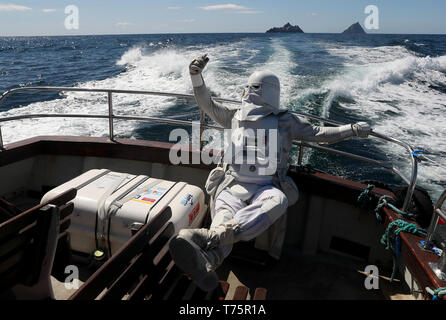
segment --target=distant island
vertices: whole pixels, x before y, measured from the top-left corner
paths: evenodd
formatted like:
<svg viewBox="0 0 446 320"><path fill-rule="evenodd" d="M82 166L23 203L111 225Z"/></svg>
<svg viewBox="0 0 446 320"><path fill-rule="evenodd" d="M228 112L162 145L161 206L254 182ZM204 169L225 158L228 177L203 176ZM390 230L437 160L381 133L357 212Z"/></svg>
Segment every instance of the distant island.
<svg viewBox="0 0 446 320"><path fill-rule="evenodd" d="M282 27L274 27L266 31L266 33L304 33L304 31L297 25L293 26L288 22ZM358 21L342 32L344 34L366 34L365 30L363 28Z"/></svg>
<svg viewBox="0 0 446 320"><path fill-rule="evenodd" d="M304 33L304 32L298 25L294 26L292 26L289 22L282 27L274 27L265 32L268 33Z"/></svg>
<svg viewBox="0 0 446 320"><path fill-rule="evenodd" d="M353 24L348 28L344 31L343 30L343 34L366 34L366 33L362 27L359 23L360 22L357 22Z"/></svg>

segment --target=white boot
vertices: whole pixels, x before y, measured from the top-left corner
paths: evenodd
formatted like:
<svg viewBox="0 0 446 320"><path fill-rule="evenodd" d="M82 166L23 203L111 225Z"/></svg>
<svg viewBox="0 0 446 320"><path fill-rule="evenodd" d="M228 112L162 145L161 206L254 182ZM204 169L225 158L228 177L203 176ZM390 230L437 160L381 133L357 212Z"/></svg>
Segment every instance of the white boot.
<svg viewBox="0 0 446 320"><path fill-rule="evenodd" d="M198 287L205 291L212 291L218 284L218 278L215 271L219 265L223 262L224 256L221 247L234 243L235 238L234 234L239 230L238 224L234 221L230 221L226 223L210 229L184 229L179 232L178 236L171 240L169 247L170 253L177 266L192 277Z"/></svg>

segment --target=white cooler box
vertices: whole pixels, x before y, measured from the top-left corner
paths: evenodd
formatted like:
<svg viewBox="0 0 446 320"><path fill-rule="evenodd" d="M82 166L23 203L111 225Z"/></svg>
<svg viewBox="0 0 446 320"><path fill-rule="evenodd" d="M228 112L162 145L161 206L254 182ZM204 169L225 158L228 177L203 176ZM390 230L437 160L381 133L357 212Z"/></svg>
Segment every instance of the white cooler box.
<svg viewBox="0 0 446 320"><path fill-rule="evenodd" d="M113 254L143 225L149 222L159 213L169 206L172 212L171 222L174 226L176 235L181 229L190 228L199 228L206 213L207 208L203 191L198 187L182 182L173 182L160 179L151 178L147 176L113 172L105 169L93 169L59 186L45 194L41 201L42 203L72 188L77 188L77 197L73 200L74 208L69 229L71 250L89 254L99 249L108 255Z"/></svg>

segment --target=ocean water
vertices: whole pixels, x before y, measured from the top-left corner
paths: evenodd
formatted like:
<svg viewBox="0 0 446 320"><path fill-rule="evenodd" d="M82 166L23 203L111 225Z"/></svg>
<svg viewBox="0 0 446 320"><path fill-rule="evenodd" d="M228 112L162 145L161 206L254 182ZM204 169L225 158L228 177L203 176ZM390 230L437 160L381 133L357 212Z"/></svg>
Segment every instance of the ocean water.
<svg viewBox="0 0 446 320"><path fill-rule="evenodd" d="M370 35L308 34L275 35L267 34L173 34L169 35L138 35L47 37L0 37L0 93L16 87L39 86L67 86L97 88L161 91L192 94L192 88L188 72L190 60L206 52L211 60L204 72L204 78L213 96L240 99L243 86L251 73L257 70L271 70L279 76L282 86L281 104L292 110L301 111L348 123L360 121L368 121L377 132L406 141L412 145L423 148L434 162L421 162L418 183L429 191L434 201L446 187L446 168L446 35ZM0 107L0 118L31 113L73 113L108 114L106 95L98 93L25 93L9 97ZM45 118L2 123L3 140L6 144L36 135L75 135L104 136L108 134L107 120ZM199 119L199 111L194 102L183 99L134 95L114 95L115 114L164 117L191 121ZM315 151L308 150L304 156L305 163L324 171L358 181L369 179L379 180L389 184L402 184L401 179L386 171L357 161ZM354 139L334 145L337 149L394 163L406 176L410 176L410 161L404 148L372 138L368 139ZM115 133L121 137L167 141L172 126L135 122L115 121ZM295 150L291 159L297 159Z"/></svg>

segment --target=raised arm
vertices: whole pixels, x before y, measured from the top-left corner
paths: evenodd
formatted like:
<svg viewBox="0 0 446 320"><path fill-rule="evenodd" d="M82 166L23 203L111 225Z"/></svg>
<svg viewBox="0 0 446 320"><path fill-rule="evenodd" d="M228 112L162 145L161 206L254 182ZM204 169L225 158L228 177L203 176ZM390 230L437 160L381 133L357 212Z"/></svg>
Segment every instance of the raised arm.
<svg viewBox="0 0 446 320"><path fill-rule="evenodd" d="M306 120L294 114L289 114L292 118L290 122L290 129L293 140L301 140L310 142L314 142L326 144L330 144L346 140L352 137L357 137L366 138L372 130L370 126L365 122L361 122L354 124L350 124L337 127L329 127L313 126Z"/></svg>
<svg viewBox="0 0 446 320"><path fill-rule="evenodd" d="M190 73L196 101L201 110L208 114L210 118L225 128L230 128L233 116L237 110L235 109L230 109L223 105L219 103L214 101L211 97L202 77L202 72L209 60L206 54L194 60L190 63L189 69Z"/></svg>

